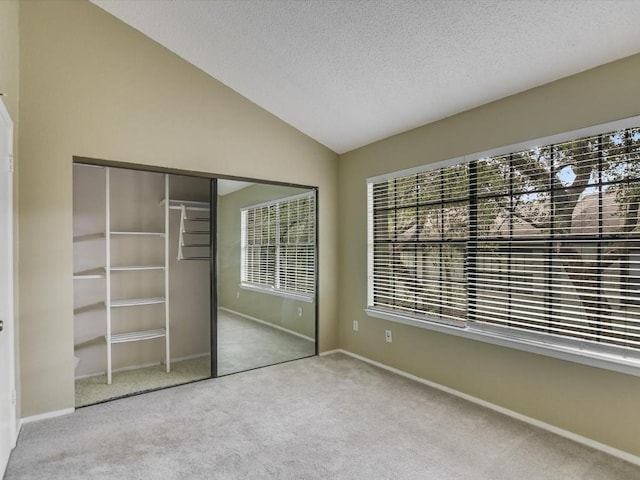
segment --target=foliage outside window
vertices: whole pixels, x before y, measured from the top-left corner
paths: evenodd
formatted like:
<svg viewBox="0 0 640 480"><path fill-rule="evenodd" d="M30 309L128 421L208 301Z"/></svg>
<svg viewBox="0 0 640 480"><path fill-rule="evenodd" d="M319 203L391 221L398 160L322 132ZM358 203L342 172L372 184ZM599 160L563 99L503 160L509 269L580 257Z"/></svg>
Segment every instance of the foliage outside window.
<svg viewBox="0 0 640 480"><path fill-rule="evenodd" d="M315 192L303 194L241 209L241 281L244 286L307 298L312 298L315 291L315 227L316 221Z"/></svg>
<svg viewBox="0 0 640 480"><path fill-rule="evenodd" d="M426 322L443 323L471 331L605 355L623 361L640 357L640 231L638 211L640 203L640 127L622 129L498 155L477 157L439 168L423 169L368 180L369 211L369 265L368 310Z"/></svg>

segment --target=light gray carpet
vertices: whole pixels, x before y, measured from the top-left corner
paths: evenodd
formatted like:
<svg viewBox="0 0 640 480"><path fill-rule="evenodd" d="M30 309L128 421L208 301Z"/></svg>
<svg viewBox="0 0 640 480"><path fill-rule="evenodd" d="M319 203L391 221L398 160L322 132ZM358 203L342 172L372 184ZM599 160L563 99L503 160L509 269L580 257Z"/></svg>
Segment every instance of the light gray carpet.
<svg viewBox="0 0 640 480"><path fill-rule="evenodd" d="M54 479L324 479L545 480L628 480L640 478L640 468L586 447L342 355L310 358L84 408L69 416L25 425L7 468L6 480Z"/></svg>

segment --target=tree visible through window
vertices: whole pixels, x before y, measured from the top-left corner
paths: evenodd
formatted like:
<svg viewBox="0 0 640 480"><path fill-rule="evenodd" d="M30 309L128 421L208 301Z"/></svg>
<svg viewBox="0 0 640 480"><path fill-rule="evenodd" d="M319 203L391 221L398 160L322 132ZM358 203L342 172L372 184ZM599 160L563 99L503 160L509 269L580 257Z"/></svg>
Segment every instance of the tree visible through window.
<svg viewBox="0 0 640 480"><path fill-rule="evenodd" d="M640 311L637 300L640 289L640 229L638 211L640 203L640 128L631 128L502 155L476 159L455 165L369 182L369 308L427 321L444 322L463 327L487 330L521 338L545 338L545 342L569 343L590 348L640 352Z"/></svg>
<svg viewBox="0 0 640 480"><path fill-rule="evenodd" d="M305 296L312 297L315 291L315 227L316 223L315 192L311 192L267 203L243 208L241 212L241 282L247 286Z"/></svg>

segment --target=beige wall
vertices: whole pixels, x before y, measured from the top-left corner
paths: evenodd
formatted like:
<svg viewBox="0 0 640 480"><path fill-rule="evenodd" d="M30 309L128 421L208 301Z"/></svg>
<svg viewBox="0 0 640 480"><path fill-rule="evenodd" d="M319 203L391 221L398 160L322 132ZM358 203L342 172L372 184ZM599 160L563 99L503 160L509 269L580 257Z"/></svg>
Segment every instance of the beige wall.
<svg viewBox="0 0 640 480"><path fill-rule="evenodd" d="M3 100L15 124L18 118L18 15L19 9L17 0L5 0L0 3L0 93L4 94Z"/></svg>
<svg viewBox="0 0 640 480"><path fill-rule="evenodd" d="M3 101L14 123L14 218L14 265L16 269L14 285L14 298L16 299L14 307L15 318L17 319L19 314L18 293L18 254L19 250L18 229L18 217L17 213L18 201L19 150L17 141L19 133L19 113L18 108L19 88L18 84L19 76L19 6L17 0L0 1L0 93L4 93ZM19 356L19 323L15 322L14 328L16 356ZM16 362L16 391L20 399L20 385L19 362ZM20 419L20 402L17 403L16 419Z"/></svg>
<svg viewBox="0 0 640 480"><path fill-rule="evenodd" d="M240 288L241 246L240 242L241 228L240 208L255 205L272 200L302 193L304 190L288 187L268 185L254 185L218 198L218 241L219 283L218 294L219 306L251 317L260 319L305 336L315 338L315 304ZM297 316L298 308L302 308L302 317Z"/></svg>
<svg viewBox="0 0 640 480"><path fill-rule="evenodd" d="M320 349L329 350L338 347L336 272L337 159L336 155L87 1L44 1L20 2L20 147L22 167L20 174L20 302L22 401L23 417L74 406L73 363L72 214L72 155L319 186L320 192L320 247L323 263L321 268Z"/></svg>
<svg viewBox="0 0 640 480"><path fill-rule="evenodd" d="M364 312L366 304L367 246L366 177L425 164L635 115L640 114L640 54L614 63L528 91L370 145L341 156L339 172L340 298L340 344L344 349L460 391L636 455L640 455L638 401L640 397L640 378L562 361L367 317ZM384 331L387 327L393 330L393 344L384 343ZM352 320L359 320L359 332L352 331Z"/></svg>

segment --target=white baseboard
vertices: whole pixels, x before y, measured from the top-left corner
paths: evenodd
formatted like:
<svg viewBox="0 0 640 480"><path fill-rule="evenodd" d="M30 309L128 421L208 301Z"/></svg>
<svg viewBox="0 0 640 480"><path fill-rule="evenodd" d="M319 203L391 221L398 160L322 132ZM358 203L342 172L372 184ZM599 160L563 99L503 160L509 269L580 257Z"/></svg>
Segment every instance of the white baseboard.
<svg viewBox="0 0 640 480"><path fill-rule="evenodd" d="M640 466L640 457L563 429L511 410L470 395L445 386L422 378L359 355L342 349L338 349L330 352L325 352L320 355L328 355L332 353L341 353L412 380L419 382L428 386L490 409L502 414L542 429L621 459L636 465Z"/></svg>
<svg viewBox="0 0 640 480"><path fill-rule="evenodd" d="M349 354L345 351L340 349L333 349L335 350L331 350L322 352L319 353L319 356L325 356L338 353L342 353Z"/></svg>
<svg viewBox="0 0 640 480"><path fill-rule="evenodd" d="M315 339L294 331L274 324L239 312L223 307L219 307L218 309L241 317L273 328L290 334L304 339L311 342L315 342Z"/></svg>
<svg viewBox="0 0 640 480"><path fill-rule="evenodd" d="M40 421L54 418L71 414L75 412L75 408L66 409L48 412L41 414L25 417L21 418L19 426L19 429L21 429L22 425Z"/></svg>

